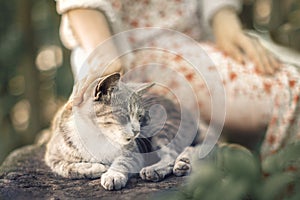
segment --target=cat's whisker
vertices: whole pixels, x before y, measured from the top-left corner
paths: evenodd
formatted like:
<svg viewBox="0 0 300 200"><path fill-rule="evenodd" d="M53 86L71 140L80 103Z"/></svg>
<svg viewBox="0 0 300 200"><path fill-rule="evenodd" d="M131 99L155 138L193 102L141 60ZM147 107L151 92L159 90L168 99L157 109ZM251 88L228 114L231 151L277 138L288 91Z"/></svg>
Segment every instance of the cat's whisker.
<svg viewBox="0 0 300 200"><path fill-rule="evenodd" d="M138 138L140 136L140 132L139 131L136 135L135 133L134 139Z"/></svg>

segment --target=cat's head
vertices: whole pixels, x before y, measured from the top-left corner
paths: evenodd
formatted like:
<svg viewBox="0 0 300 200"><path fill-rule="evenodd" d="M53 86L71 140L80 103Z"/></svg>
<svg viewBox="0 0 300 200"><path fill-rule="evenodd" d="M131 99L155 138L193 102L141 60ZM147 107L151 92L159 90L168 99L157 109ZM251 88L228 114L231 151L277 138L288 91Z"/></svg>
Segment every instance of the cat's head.
<svg viewBox="0 0 300 200"><path fill-rule="evenodd" d="M133 143L134 139L138 137L140 133L141 124L147 120L147 114L143 106L142 101L142 95L154 84L136 84L124 83L120 81L120 73L115 73L100 79L95 87L93 96L94 100L94 109L96 116L95 122L103 134L107 137L112 141L117 143L123 146L128 145Z"/></svg>

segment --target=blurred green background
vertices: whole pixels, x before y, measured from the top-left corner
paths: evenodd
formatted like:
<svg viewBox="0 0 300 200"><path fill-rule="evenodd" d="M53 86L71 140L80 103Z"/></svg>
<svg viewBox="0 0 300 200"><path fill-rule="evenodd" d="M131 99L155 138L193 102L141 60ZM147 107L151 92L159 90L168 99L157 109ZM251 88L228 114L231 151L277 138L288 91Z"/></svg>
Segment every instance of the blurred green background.
<svg viewBox="0 0 300 200"><path fill-rule="evenodd" d="M0 164L7 154L16 148L33 142L37 134L44 129L48 128L55 112L66 100L71 92L73 80L69 60L69 51L62 47L59 38L59 25L60 19L55 9L55 0L0 0L0 117ZM296 50L300 50L300 0L244 0L244 7L241 17L245 28L255 29L262 33L269 34L274 41L280 44L287 46Z"/></svg>
<svg viewBox="0 0 300 200"><path fill-rule="evenodd" d="M59 38L59 17L55 11L55 0L1 0L0 3L0 101L0 164L9 152L18 147L32 143L36 135L42 130L48 127L54 114L59 106L66 100L72 89L72 76L69 65L69 53L66 49L62 48Z"/></svg>

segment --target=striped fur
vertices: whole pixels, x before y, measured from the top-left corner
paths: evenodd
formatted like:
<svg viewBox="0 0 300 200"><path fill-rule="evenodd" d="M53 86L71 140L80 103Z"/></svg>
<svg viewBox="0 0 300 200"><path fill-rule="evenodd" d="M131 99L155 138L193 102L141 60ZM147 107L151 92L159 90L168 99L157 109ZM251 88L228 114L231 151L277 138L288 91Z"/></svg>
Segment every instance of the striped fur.
<svg viewBox="0 0 300 200"><path fill-rule="evenodd" d="M187 146L193 145L198 136L197 124L195 122L192 116L186 111L182 112L180 110L180 106L175 104L171 101L161 96L157 96L146 94L143 101L143 105L147 111L154 105L159 105L163 107L166 113L167 117L161 129L157 130L157 123L151 124L147 127L141 129L141 135L145 137L148 135L153 136L148 138L151 142L151 152L157 152L159 159L159 161L149 166L144 167L140 172L140 175L142 179L153 181L159 181L161 180L174 171L176 176L187 175L190 171L190 162L187 158L185 161L186 165L182 168L183 162L182 165L177 165L174 170L175 161L179 154L186 151L185 149L189 147ZM159 120L161 116L155 116L155 112L150 118L158 119ZM180 173L176 173L179 169ZM180 159L178 162L182 162ZM185 116L181 116L184 114ZM188 168L186 167L188 164Z"/></svg>

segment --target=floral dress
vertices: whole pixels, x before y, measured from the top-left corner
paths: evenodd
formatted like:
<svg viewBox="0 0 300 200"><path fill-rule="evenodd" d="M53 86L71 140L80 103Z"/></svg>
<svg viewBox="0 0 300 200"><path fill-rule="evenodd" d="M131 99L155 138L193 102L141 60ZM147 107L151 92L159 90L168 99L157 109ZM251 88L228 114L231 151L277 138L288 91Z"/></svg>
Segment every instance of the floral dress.
<svg viewBox="0 0 300 200"><path fill-rule="evenodd" d="M155 51L134 51L134 66L145 66L139 76L140 81L153 81L155 75L157 81L163 80L164 84L176 89L181 95L185 105L194 111L196 107L200 109L202 119L211 120L212 106L211 95L214 89L208 87L208 81L222 86L225 92L226 102L223 106L225 110L225 126L242 130L258 130L268 126L262 146L261 151L263 158L277 151L283 146L300 138L298 114L299 91L300 85L300 75L298 69L292 65L282 64L281 69L273 76L262 75L257 72L253 63L249 61L242 65L237 63L210 43L200 42L211 35L209 23L212 17L220 8L228 6L240 11L240 2L233 0L204 0L200 1L194 0L172 0L168 1L154 0L81 0L57 0L57 7L58 13L62 14L61 37L64 44L73 51L73 64L81 67L82 61L75 59L85 57L69 25L67 15L63 14L73 8L91 8L98 9L106 15L114 33L138 28L153 27L167 28L163 31L134 31L126 36L131 47L140 46L153 48L158 47ZM204 69L209 73L217 73L220 78L216 80L209 80L200 73L195 72L195 68L186 57L196 60L197 68ZM196 102L191 102L187 89L182 80L188 82L188 86L195 96ZM180 75L176 78L164 72L170 69ZM159 71L155 70L149 63L159 63ZM169 96L162 88L156 92ZM195 41L191 43L187 36ZM171 51L162 51L162 47ZM78 67L74 73L78 73ZM169 98L173 98L171 92ZM205 54L204 58L201 54Z"/></svg>

